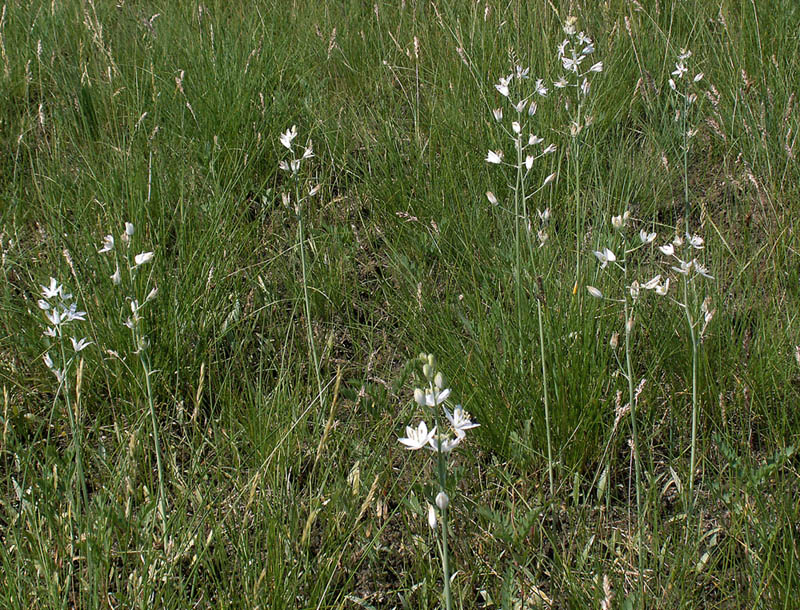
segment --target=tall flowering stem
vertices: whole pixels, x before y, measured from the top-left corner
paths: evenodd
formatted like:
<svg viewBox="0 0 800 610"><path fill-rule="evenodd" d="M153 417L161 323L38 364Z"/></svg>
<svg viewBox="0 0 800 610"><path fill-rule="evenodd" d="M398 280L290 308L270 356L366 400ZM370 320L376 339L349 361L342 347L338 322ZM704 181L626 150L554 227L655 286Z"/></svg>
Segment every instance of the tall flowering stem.
<svg viewBox="0 0 800 610"><path fill-rule="evenodd" d="M308 140L306 146L302 150L294 148L293 142L298 133L294 125L278 138L282 146L292 153L292 158L280 161L279 168L290 175L293 186L293 197L287 193L282 194L283 205L293 208L298 224L298 241L301 260L304 308L306 321L307 339L312 357L318 390L318 397L321 402L323 393L320 366L314 339L313 328L308 287L308 268L305 244L306 240L304 218L304 206L307 200L314 196L319 190L319 185L310 187L307 193L303 192L304 184L300 177L300 170L304 161L314 156L312 142Z"/></svg>
<svg viewBox="0 0 800 610"><path fill-rule="evenodd" d="M632 220L628 211L621 215L612 217L611 223L622 243L622 256L620 260L608 246L594 252L595 256L600 264L600 270L609 268L621 271L623 279L623 290L621 298L609 298L612 302L621 303L625 322L624 332L625 363L620 365L621 371L627 383L628 397L628 405L631 421L631 439L635 476L637 516L637 537L639 572L640 603L644 604L644 555L642 539L642 482L640 448L637 420L637 406L639 390L635 389L635 380L632 362L632 343L635 326L635 309L645 291L654 291L657 295L665 296L669 287L669 282L662 283L660 274L641 284L638 280L630 281L632 256L638 251L652 244L656 237L656 233L640 230L638 240L630 238ZM590 295L599 299L606 299L601 291L593 286L586 286ZM616 344L616 338L612 338L612 344ZM639 388L643 387L643 381L638 384Z"/></svg>
<svg viewBox="0 0 800 610"><path fill-rule="evenodd" d="M566 36L558 46L558 56L565 74L553 84L555 88L574 91L574 100L571 95L566 98L565 105L571 113L570 135L571 139L571 153L570 160L574 174L575 186L576 260L575 281L572 294L576 294L580 280L581 258L581 239L586 219L586 212L581 199L581 180L580 157L582 147L581 134L593 121L593 117L586 113L587 100L591 90L590 78L594 74L603 72L603 62L592 62L586 61L595 51L594 43L583 31L577 32L577 17L569 16L562 28Z"/></svg>
<svg viewBox="0 0 800 610"><path fill-rule="evenodd" d="M141 270L153 260L156 255L151 251L145 251L133 255L132 244L136 230L132 223L126 222L120 240L123 246L118 257L116 243L113 234L106 235L98 252L113 256L115 263L115 270L110 279L115 286L123 286L130 312L124 324L131 332L133 353L139 361L145 381L146 398L148 405L156 459L158 482L158 511L161 524L162 536L167 537L167 515L166 488L163 461L163 454L160 438L160 428L155 408L155 400L151 382L153 370L147 353L150 345L144 329L144 319L142 315L144 308L157 297L158 291L156 287L151 288L143 298L137 295L136 280ZM121 273L120 262L126 274Z"/></svg>
<svg viewBox="0 0 800 610"><path fill-rule="evenodd" d="M699 100L697 91L704 78L703 72L696 72L692 77L689 67L692 52L687 49L681 49L668 83L673 95L675 107L674 121L680 124L681 138L681 150L684 192L684 226L687 245L700 250L703 245L703 240L697 236L690 236L690 201L688 175L688 160L690 147L698 130L691 115ZM698 275L711 277L702 265L695 260L686 262L678 258L679 267L674 267L683 277L683 300L680 304L684 310L689 331L692 348L692 420L688 501L690 512L693 508L694 500L694 483L696 464L697 424L699 407L698 386L698 364L700 337L697 331L699 318L704 317L707 312L699 312L697 306L698 297L695 283L691 281ZM673 241L673 249L683 247L683 240ZM704 272L698 272L698 263ZM704 329L708 322L704 322Z"/></svg>
<svg viewBox="0 0 800 610"><path fill-rule="evenodd" d="M524 306L522 292L522 246L523 232L527 242L529 258L533 259L534 241L538 241L538 247L544 246L548 238L546 226L550 216L549 208L538 212L540 227L534 240L531 216L528 201L555 179L555 174L550 174L530 193L530 173L536 161L556 151L555 144L546 144L544 138L535 133L530 124L537 112L537 98L544 98L549 92L542 79L530 80L528 68L517 66L509 75L500 78L495 88L506 101L510 109L497 108L492 111L494 119L513 143L515 162L505 163L502 149L488 151L485 159L488 164L510 167L514 178L508 185L514 200L513 214L514 218L515 265L514 272L518 335L519 363L522 370L524 361L523 344L525 344L522 317ZM547 435L548 469L551 496L554 491L552 448L542 312L541 295L537 302L537 307L546 431ZM489 190L486 197L495 206L501 205L495 194ZM511 115L510 125L503 122L504 116ZM532 86L525 87L525 82L533 82Z"/></svg>
<svg viewBox="0 0 800 610"><path fill-rule="evenodd" d="M420 354L419 359L422 365L422 371L427 385L426 389L417 388L414 392L415 401L421 407L428 409L434 423L433 428L429 428L423 419L416 427L406 426L406 436L398 439L408 450L418 450L424 447L434 451L436 455L437 486L438 492L432 502L428 503L428 525L435 531L441 522L441 534L440 549L443 577L443 597L446 610L452 610L453 604L450 586L451 574L448 541L449 515L448 476L447 462L450 452L466 439L466 431L479 426L470 417L459 404L451 412L445 405L451 392L442 373L437 370L435 357L431 354ZM440 404L451 429L446 432L442 432L441 417L438 408Z"/></svg>
<svg viewBox="0 0 800 610"><path fill-rule="evenodd" d="M82 358L78 367L76 386L76 403L73 409L70 381L72 370L82 351L92 343L85 338L77 339L73 336L67 336L68 331L67 327L78 321L85 321L86 312L78 310L77 303L71 293L52 276L49 285L41 287L42 292L38 304L46 319L46 327L43 334L48 341L48 348L43 357L44 363L55 377L58 384L58 392L63 396L72 435L72 444L76 470L77 482L75 509L76 516L81 517L81 507L88 507L88 493L84 471L82 447L82 428L80 424L80 385L82 377ZM55 360L49 350L54 341L58 350ZM70 346L66 346L68 337Z"/></svg>
<svg viewBox="0 0 800 610"><path fill-rule="evenodd" d="M682 296L680 300L670 299L683 310L690 336L692 353L692 416L690 450L690 465L688 495L688 511L692 512L694 501L694 484L696 465L697 432L700 403L698 388L698 374L699 350L709 325L716 311L711 307L711 298L705 294L700 301L700 286L701 281L714 279L707 267L694 256L695 252L704 250L705 242L701 236L687 232L684 237L675 236L672 241L659 247L660 252L667 257L670 271L679 276L682 288Z"/></svg>

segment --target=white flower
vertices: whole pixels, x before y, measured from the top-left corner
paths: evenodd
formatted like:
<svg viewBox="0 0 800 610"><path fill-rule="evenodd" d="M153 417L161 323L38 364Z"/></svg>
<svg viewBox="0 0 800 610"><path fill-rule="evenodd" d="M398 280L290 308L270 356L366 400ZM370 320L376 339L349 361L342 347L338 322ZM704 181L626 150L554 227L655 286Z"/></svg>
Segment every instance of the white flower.
<svg viewBox="0 0 800 610"><path fill-rule="evenodd" d="M714 279L714 277L709 274L709 269L700 263L695 259L693 259L692 264L697 274L709 279Z"/></svg>
<svg viewBox="0 0 800 610"><path fill-rule="evenodd" d="M544 85L543 79L537 79L535 86L535 92L539 95L543 97L547 95L548 90Z"/></svg>
<svg viewBox="0 0 800 610"><path fill-rule="evenodd" d="M132 237L135 231L134 225L133 224L129 222L125 222L125 233L128 237Z"/></svg>
<svg viewBox="0 0 800 610"><path fill-rule="evenodd" d="M81 351L87 347L93 343L85 338L83 338L77 341L76 341L74 337L70 337L71 342L74 350L77 353Z"/></svg>
<svg viewBox="0 0 800 610"><path fill-rule="evenodd" d="M318 184L314 186L309 188L309 197L313 197L318 193L321 188L321 184Z"/></svg>
<svg viewBox="0 0 800 610"><path fill-rule="evenodd" d="M43 310L47 310L50 309L50 305L46 300L40 299L37 302L38 307Z"/></svg>
<svg viewBox="0 0 800 610"><path fill-rule="evenodd" d="M458 434L453 438L447 435L438 434L433 434L428 441L428 448L434 451L439 451L443 453L448 453L458 446L465 437L464 433Z"/></svg>
<svg viewBox="0 0 800 610"><path fill-rule="evenodd" d="M440 491L437 495L435 499L436 506L442 511L446 510L449 504L449 498L445 491Z"/></svg>
<svg viewBox="0 0 800 610"><path fill-rule="evenodd" d="M501 121L503 117L503 112L502 108L497 108L492 110L493 115L496 121Z"/></svg>
<svg viewBox="0 0 800 610"><path fill-rule="evenodd" d="M102 253L112 251L114 247L114 238L112 234L107 234L103 239L103 243L102 247L98 251L98 253Z"/></svg>
<svg viewBox="0 0 800 610"><path fill-rule="evenodd" d="M704 75L705 74L701 72L701 73L696 74L693 80L693 82L698 82L703 79Z"/></svg>
<svg viewBox="0 0 800 610"><path fill-rule="evenodd" d="M303 152L302 159L306 159L312 157L313 155L313 146L311 141L309 139L309 141L306 147Z"/></svg>
<svg viewBox="0 0 800 610"><path fill-rule="evenodd" d="M658 247L659 250L664 254L668 256L670 256L674 255L674 253L675 249L673 243L669 243Z"/></svg>
<svg viewBox="0 0 800 610"><path fill-rule="evenodd" d="M52 370L54 368L54 364L53 361L48 352L46 352L43 356L43 360L45 364L48 368Z"/></svg>
<svg viewBox="0 0 800 610"><path fill-rule="evenodd" d="M631 284L630 289L630 293L633 300L637 300L639 296L640 290L640 286L638 282L639 281L635 281Z"/></svg>
<svg viewBox="0 0 800 610"><path fill-rule="evenodd" d="M519 122L517 121L513 121L512 124L512 129L516 135L521 133L521 126Z"/></svg>
<svg viewBox="0 0 800 610"><path fill-rule="evenodd" d="M551 144L546 147L542 152L542 155L546 155L555 152L556 148L556 145L551 143Z"/></svg>
<svg viewBox="0 0 800 610"><path fill-rule="evenodd" d="M603 297L602 293L600 290L593 286L588 286L586 287L591 296L596 297L594 298L602 299Z"/></svg>
<svg viewBox="0 0 800 610"><path fill-rule="evenodd" d="M655 289L656 294L661 295L659 296L664 296L668 293L670 281L668 277L663 285L658 285Z"/></svg>
<svg viewBox="0 0 800 610"><path fill-rule="evenodd" d="M59 284L57 282L55 278L51 277L50 280L49 286L41 285L42 291L43 296L47 299L57 296L63 292L63 287Z"/></svg>
<svg viewBox="0 0 800 610"><path fill-rule="evenodd" d="M588 71L592 72L599 73L603 71L603 62L601 61L602 62L598 62L591 66L590 70Z"/></svg>
<svg viewBox="0 0 800 610"><path fill-rule="evenodd" d="M657 234L654 232L648 233L645 229L641 229L639 234L641 242L646 245L652 243L655 239Z"/></svg>
<svg viewBox="0 0 800 610"><path fill-rule="evenodd" d="M142 265L152 260L154 256L154 252L142 252L134 257L134 261L135 263L134 268Z"/></svg>
<svg viewBox="0 0 800 610"><path fill-rule="evenodd" d="M555 172L547 176L543 182L542 186L544 186L548 184L554 180L556 176Z"/></svg>
<svg viewBox="0 0 800 610"><path fill-rule="evenodd" d="M678 78L682 78L687 71L686 67L681 60L676 64L676 68L671 74Z"/></svg>
<svg viewBox="0 0 800 610"><path fill-rule="evenodd" d="M487 152L486 162L494 164L498 164L502 163L502 155L499 153L491 150Z"/></svg>
<svg viewBox="0 0 800 610"><path fill-rule="evenodd" d="M49 320L52 326L56 327L60 325L62 321L62 316L58 309L54 308L52 311L48 311L46 314L47 319Z"/></svg>
<svg viewBox="0 0 800 610"><path fill-rule="evenodd" d="M535 101L531 101L531 102L528 108L528 115L531 116L535 115L538 108L538 106Z"/></svg>
<svg viewBox="0 0 800 610"><path fill-rule="evenodd" d="M670 87L672 90L676 90L676 84L672 78L671 77L668 81L668 83Z"/></svg>
<svg viewBox="0 0 800 610"><path fill-rule="evenodd" d="M643 288L649 290L654 290L659 286L661 278L660 273L641 286Z"/></svg>
<svg viewBox="0 0 800 610"><path fill-rule="evenodd" d="M279 163L279 169L283 170L284 171L290 171L290 169L289 165L285 160L281 160Z"/></svg>
<svg viewBox="0 0 800 610"><path fill-rule="evenodd" d="M411 450L417 450L427 445L436 433L436 428L434 427L432 431L428 431L427 424L423 421L418 424L417 428L413 428L410 426L406 426L406 437L398 439L400 443L404 445Z"/></svg>
<svg viewBox="0 0 800 610"><path fill-rule="evenodd" d="M527 170L529 170L533 167L534 158L532 155L527 155L524 163Z"/></svg>
<svg viewBox="0 0 800 610"><path fill-rule="evenodd" d="M578 68L579 60L575 58L571 58L566 56L561 57L562 65L565 70L573 72L577 72Z"/></svg>
<svg viewBox="0 0 800 610"><path fill-rule="evenodd" d="M73 302L70 304L69 308L64 310L62 314L63 321L64 323L75 320L84 321L85 319L86 312L82 311L77 311L77 304Z"/></svg>
<svg viewBox="0 0 800 610"><path fill-rule="evenodd" d="M697 249L704 249L704 239L698 235L696 233L690 237L688 233L686 235L687 242L694 248Z"/></svg>
<svg viewBox="0 0 800 610"><path fill-rule="evenodd" d="M109 278L111 279L113 284L118 286L121 282L121 276L119 267L117 264L114 274Z"/></svg>
<svg viewBox="0 0 800 610"><path fill-rule="evenodd" d="M562 42L558 45L557 49L558 57L562 57L565 53L566 48L569 43L569 39L566 38L562 40Z"/></svg>
<svg viewBox="0 0 800 610"><path fill-rule="evenodd" d="M471 421L468 413L464 411L461 405L457 405L452 413L444 406L444 411L446 416L456 434L463 434L466 430L478 427L480 424Z"/></svg>
<svg viewBox="0 0 800 610"><path fill-rule="evenodd" d="M627 219L626 215L620 215L616 216L612 216L611 222L613 227L617 229L623 228Z"/></svg>
<svg viewBox="0 0 800 610"><path fill-rule="evenodd" d="M543 142L545 140L544 139L534 134L530 134L529 136L528 143L529 146L537 145Z"/></svg>
<svg viewBox="0 0 800 610"><path fill-rule="evenodd" d="M606 247L603 251L594 251L595 255L601 264L601 269L606 267L609 262L614 262L617 260L615 255L610 249Z"/></svg>
<svg viewBox="0 0 800 610"><path fill-rule="evenodd" d="M506 82L505 83L503 78L500 83L495 85L495 87L498 91L499 93L505 97L509 97L509 90L508 86Z"/></svg>
<svg viewBox="0 0 800 610"><path fill-rule="evenodd" d="M537 211L541 221L545 223L549 221L551 217L551 213L549 207L548 208L544 208L546 209L542 211Z"/></svg>
<svg viewBox="0 0 800 610"><path fill-rule="evenodd" d="M567 87L568 83L565 77L561 77L556 81L553 84L555 88L559 89Z"/></svg>
<svg viewBox="0 0 800 610"><path fill-rule="evenodd" d="M491 204L496 206L498 205L498 201L496 197L493 192L487 190L486 195L486 196L488 200Z"/></svg>
<svg viewBox="0 0 800 610"><path fill-rule="evenodd" d="M290 161L289 165L293 174L295 174L299 171L300 165L300 159L297 159Z"/></svg>
<svg viewBox="0 0 800 610"><path fill-rule="evenodd" d="M291 150L292 146L292 142L297 135L296 125L293 125L292 127L282 134L281 134L279 139L281 144L287 149Z"/></svg>
<svg viewBox="0 0 800 610"><path fill-rule="evenodd" d="M432 391L429 389L424 391L417 389L414 393L415 401L421 406L427 406L432 407L444 403L452 391L448 388L439 391L434 390Z"/></svg>
<svg viewBox="0 0 800 610"><path fill-rule="evenodd" d="M524 99L518 102L518 103L514 105L515 110L519 113L522 113L525 108L527 101L528 100Z"/></svg>
<svg viewBox="0 0 800 610"><path fill-rule="evenodd" d="M679 273L687 276L692 267L692 261L687 262L680 259L678 260L680 267L672 266L671 268L675 271Z"/></svg>
<svg viewBox="0 0 800 610"><path fill-rule="evenodd" d="M437 529L437 519L435 510L433 505L428 504L428 509L427 518L428 524L431 529Z"/></svg>

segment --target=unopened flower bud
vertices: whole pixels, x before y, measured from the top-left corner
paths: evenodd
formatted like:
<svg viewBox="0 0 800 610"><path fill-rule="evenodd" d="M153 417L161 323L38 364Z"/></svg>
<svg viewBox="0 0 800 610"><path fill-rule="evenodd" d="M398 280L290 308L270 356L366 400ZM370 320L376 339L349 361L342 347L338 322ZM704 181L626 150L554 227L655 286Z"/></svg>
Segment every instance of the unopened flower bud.
<svg viewBox="0 0 800 610"><path fill-rule="evenodd" d="M444 376L441 372L437 372L434 379L434 385L438 388L440 389L445 387L446 381L445 377Z"/></svg>
<svg viewBox="0 0 800 610"><path fill-rule="evenodd" d="M618 346L619 340L619 334L618 332L614 332L611 337L610 342L610 347L614 350L616 350Z"/></svg>
<svg viewBox="0 0 800 610"><path fill-rule="evenodd" d="M423 390L417 387L414 391L414 399L420 406L424 406L426 403L425 394Z"/></svg>
<svg viewBox="0 0 800 610"><path fill-rule="evenodd" d="M631 333L633 329L634 325L634 319L632 315L631 317L629 317L626 323L626 331L627 333Z"/></svg>
<svg viewBox="0 0 800 610"><path fill-rule="evenodd" d="M429 353L427 357L428 364L434 369L436 368L436 358L434 354L430 353Z"/></svg>
<svg viewBox="0 0 800 610"><path fill-rule="evenodd" d="M437 495L435 499L436 504L439 509L443 511L448 508L449 502L449 498L445 491L440 491Z"/></svg>
<svg viewBox="0 0 800 610"><path fill-rule="evenodd" d="M424 376L428 379L432 378L434 374L434 370L432 366L428 363L426 363L423 367L423 372Z"/></svg>
<svg viewBox="0 0 800 610"><path fill-rule="evenodd" d="M435 509L432 505L428 504L428 513L427 517L428 521L428 524L431 529L437 529L437 521Z"/></svg>

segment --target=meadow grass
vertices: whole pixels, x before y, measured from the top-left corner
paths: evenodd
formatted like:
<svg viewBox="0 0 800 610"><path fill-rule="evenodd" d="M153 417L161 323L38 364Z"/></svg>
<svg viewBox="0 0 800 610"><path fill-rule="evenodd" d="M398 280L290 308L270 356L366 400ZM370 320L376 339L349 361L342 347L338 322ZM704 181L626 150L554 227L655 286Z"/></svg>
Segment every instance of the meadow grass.
<svg viewBox="0 0 800 610"><path fill-rule="evenodd" d="M110 2L57 0L0 6L0 383L3 389L0 449L0 606L11 608L444 608L442 570L426 513L436 494L436 455L410 455L396 440L419 413L411 392L419 384L417 354L433 352L461 402L480 424L449 459L449 591L455 608L796 608L800 603L799 340L797 96L800 85L800 11L794 0L687 2L360 2ZM525 179L531 193L553 172L557 177L528 201L514 199L517 170L499 171L484 159L499 147L516 163L507 135L513 112L495 85L520 65L549 87L529 124L557 151L534 162ZM584 99L552 85L565 73L556 51L570 16L595 44L590 60L604 62ZM705 238L701 260L715 278L685 290L658 247L687 231ZM634 225L659 234L616 274L591 253L624 243L611 219L628 211ZM52 276L70 292L86 320L73 320L54 337L39 301ZM688 78L703 72L689 115L668 84L682 48L692 50ZM278 136L297 125L296 155L313 138L314 156L303 161L301 181L278 167L287 156ZM643 282L660 273L674 278L665 298L643 289L627 333L632 279ZM707 295L714 313L705 330L690 327ZM536 210L550 209L545 247L538 247ZM298 212L292 205L314 184L321 188ZM586 285L626 302L591 299ZM76 354L67 337L91 341ZM147 252L154 258L135 266L132 256ZM115 250L97 252L111 233ZM504 104L502 123L491 112Z"/></svg>

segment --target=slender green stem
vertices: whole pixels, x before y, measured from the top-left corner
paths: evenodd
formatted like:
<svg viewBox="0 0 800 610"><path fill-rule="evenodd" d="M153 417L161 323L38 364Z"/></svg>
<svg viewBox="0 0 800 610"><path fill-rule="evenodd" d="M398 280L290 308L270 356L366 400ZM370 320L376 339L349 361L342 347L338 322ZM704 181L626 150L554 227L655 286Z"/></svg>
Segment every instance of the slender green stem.
<svg viewBox="0 0 800 610"><path fill-rule="evenodd" d="M448 509L440 509L441 518L442 538L441 554L443 575L443 593L446 610L452 610L452 597L450 589L450 574L448 540ZM438 475L439 491L446 494L447 482L447 468L446 455L441 449L441 440L437 437L437 471ZM434 418L433 417L438 436L440 430L439 426L440 420L436 404L432 407ZM428 385L433 396L436 397L437 393L431 380Z"/></svg>
<svg viewBox="0 0 800 610"><path fill-rule="evenodd" d="M162 527L162 535L166 538L167 530L165 488L164 475L158 423L155 411L152 388L150 379L151 375L151 371L143 350L139 352L139 357L145 377L147 397L152 426L153 437L156 455L157 469L159 484L159 510ZM142 346L137 343L137 349L142 349Z"/></svg>
<svg viewBox="0 0 800 610"><path fill-rule="evenodd" d="M644 608L644 557L642 545L642 512L641 489L641 468L639 452L639 444L637 424L637 417L631 355L631 337L633 330L633 318L632 307L629 303L628 295L626 293L624 306L625 324L626 378L627 377L632 435L634 464L635 472L636 499L637 509L637 548L638 554L640 607ZM627 291L627 276L628 268L627 253L624 266L625 276L625 288Z"/></svg>
<svg viewBox="0 0 800 610"><path fill-rule="evenodd" d="M689 281L687 276L684 280L685 299L684 306L692 345L692 415L691 432L690 451L689 496L689 512L693 511L694 499L694 481L696 465L697 425L699 405L698 398L697 370L698 358L698 343L694 320L692 314L693 304L689 304Z"/></svg>
<svg viewBox="0 0 800 610"><path fill-rule="evenodd" d="M300 190L298 180L295 180L295 200L297 208L298 224L298 237L301 259L303 291L304 297L304 306L306 319L307 337L313 360L314 368L318 389L318 396L320 401L322 401L322 387L320 367L313 335L313 330L308 289L307 266L307 262L305 250L305 240L303 216L302 203L300 199Z"/></svg>
<svg viewBox="0 0 800 610"><path fill-rule="evenodd" d="M522 303L521 280L521 231L520 229L521 217L524 211L524 196L523 156L521 136L517 135L515 138L515 144L517 156L516 169L517 169L514 192L515 206L515 255L516 259L515 272L516 305L517 313L517 324L519 341L518 345L519 353L519 363L521 370L523 366L523 341L522 314L523 308Z"/></svg>
<svg viewBox="0 0 800 610"><path fill-rule="evenodd" d="M554 484L553 467L552 450L548 392L547 373L544 344L544 335L542 317L542 308L541 301L537 299L537 307L540 345L540 351L542 374L543 396L545 412L545 421L547 441L548 463L548 471L551 499L554 495Z"/></svg>

